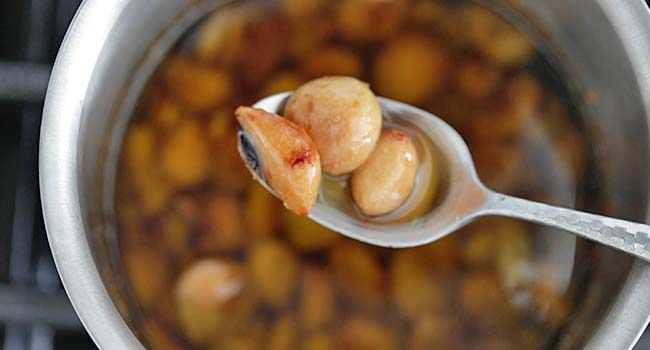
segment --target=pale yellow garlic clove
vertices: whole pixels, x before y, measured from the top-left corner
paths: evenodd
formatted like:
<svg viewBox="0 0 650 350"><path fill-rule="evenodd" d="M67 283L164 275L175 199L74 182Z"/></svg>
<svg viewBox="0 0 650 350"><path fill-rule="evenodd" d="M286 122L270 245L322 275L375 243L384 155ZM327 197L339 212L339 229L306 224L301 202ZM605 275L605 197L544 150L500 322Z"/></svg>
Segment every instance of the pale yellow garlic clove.
<svg viewBox="0 0 650 350"><path fill-rule="evenodd" d="M265 180L278 195L284 203L285 207L299 215L304 216L308 214L317 199L321 176L320 156L310 137L304 129L289 120L263 110L246 107L239 107L235 113L236 117L243 129L248 134L262 164L262 168Z"/></svg>
<svg viewBox="0 0 650 350"><path fill-rule="evenodd" d="M248 270L250 271L257 293L262 301L271 306L277 308L281 308L285 307L291 303L295 288L298 282L299 262L296 256L284 242L274 239L267 239L256 244L248 250Z"/></svg>
<svg viewBox="0 0 650 350"><path fill-rule="evenodd" d="M427 37L416 34L406 34L386 45L375 57L372 74L372 83L377 93L382 96L410 104L421 104L429 99L434 95L444 92L450 75L450 67L452 66L443 46L438 42Z"/></svg>
<svg viewBox="0 0 650 350"><path fill-rule="evenodd" d="M196 345L207 344L226 335L231 334L248 323L255 301L253 296L249 278L245 269L241 264L230 260L211 258L207 258L195 262L182 272L174 288L174 293L177 313L186 336Z"/></svg>
<svg viewBox="0 0 650 350"><path fill-rule="evenodd" d="M409 196L414 186L419 162L414 144L410 137L402 131L395 129L388 129L383 131L375 149L365 163L354 172L350 180L352 196L354 200L364 214L372 216L384 215L398 208Z"/></svg>
<svg viewBox="0 0 650 350"><path fill-rule="evenodd" d="M305 329L312 331L327 327L335 319L336 313L336 294L332 278L326 270L313 266L305 266L302 270L299 299L299 310L301 318L301 326Z"/></svg>
<svg viewBox="0 0 650 350"><path fill-rule="evenodd" d="M382 350L394 350L398 349L397 330L387 323L367 316L356 316L356 315L343 322L335 333L337 340L336 349L345 350L361 350L365 349Z"/></svg>

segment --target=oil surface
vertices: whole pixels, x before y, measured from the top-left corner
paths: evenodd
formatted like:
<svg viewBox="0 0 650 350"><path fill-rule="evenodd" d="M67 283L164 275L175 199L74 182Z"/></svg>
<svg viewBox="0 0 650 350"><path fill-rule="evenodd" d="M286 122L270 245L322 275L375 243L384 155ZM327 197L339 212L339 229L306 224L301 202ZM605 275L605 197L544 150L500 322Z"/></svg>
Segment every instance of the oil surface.
<svg viewBox="0 0 650 350"><path fill-rule="evenodd" d="M575 238L509 219L482 219L446 239L423 247L399 250L382 249L354 242L288 212L260 186L253 183L237 152L237 129L232 112L238 105L250 105L264 96L295 89L307 80L326 75L350 75L369 82L376 94L418 106L446 120L459 131L470 146L482 182L497 191L571 207L581 194L589 150L577 116L564 102L572 100L561 85L547 85L542 81L562 80L547 68L539 75L540 67L551 67L527 37L493 12L470 2L345 0L287 0L238 3L216 11L182 39L153 77L134 114L122 151L115 204L122 255L134 301L140 308L145 340L152 349L274 349L482 349L554 349L554 342L574 307L572 294L566 291L572 276ZM340 178L325 178L321 200L339 202L348 194ZM425 211L437 200L418 190ZM425 169L428 151L433 158L433 148L420 143ZM409 220L398 213L392 219Z"/></svg>

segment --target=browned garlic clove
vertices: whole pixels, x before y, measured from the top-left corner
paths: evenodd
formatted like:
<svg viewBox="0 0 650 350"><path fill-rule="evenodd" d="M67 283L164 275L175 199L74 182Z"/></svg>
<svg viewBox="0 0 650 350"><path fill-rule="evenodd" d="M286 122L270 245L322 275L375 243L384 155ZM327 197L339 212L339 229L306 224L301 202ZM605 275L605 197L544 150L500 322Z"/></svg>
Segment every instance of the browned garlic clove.
<svg viewBox="0 0 650 350"><path fill-rule="evenodd" d="M266 181L284 203L285 207L299 215L306 216L316 202L321 179L321 166L319 153L307 132L301 127L294 123L275 114L259 109L241 106L235 112L237 119L244 131L248 134L262 164L262 170Z"/></svg>
<svg viewBox="0 0 650 350"><path fill-rule="evenodd" d="M364 214L373 216L384 215L398 208L408 197L414 186L419 161L414 145L410 137L402 131L395 129L388 129L382 132L376 147L366 162L352 174L350 181L352 195L354 200Z"/></svg>

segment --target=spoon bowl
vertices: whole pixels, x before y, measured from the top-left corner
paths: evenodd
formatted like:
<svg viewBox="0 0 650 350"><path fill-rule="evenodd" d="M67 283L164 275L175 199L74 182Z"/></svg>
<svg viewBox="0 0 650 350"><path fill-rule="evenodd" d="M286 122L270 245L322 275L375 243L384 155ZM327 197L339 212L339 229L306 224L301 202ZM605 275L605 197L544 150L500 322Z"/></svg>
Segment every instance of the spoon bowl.
<svg viewBox="0 0 650 350"><path fill-rule="evenodd" d="M623 251L650 262L650 226L618 219L548 205L497 193L484 186L478 177L469 149L460 135L447 123L431 113L403 103L382 97L377 97L385 120L402 121L417 128L433 142L444 162L448 176L447 187L435 208L416 219L405 223L379 223L354 216L319 199L309 214L309 218L328 228L353 239L382 247L403 248L427 244L442 238L481 216L495 215L513 217L554 227ZM245 132L239 131L239 152L254 177L270 192L277 196L264 179L257 153ZM291 92L271 96L257 102L253 107L281 115Z"/></svg>

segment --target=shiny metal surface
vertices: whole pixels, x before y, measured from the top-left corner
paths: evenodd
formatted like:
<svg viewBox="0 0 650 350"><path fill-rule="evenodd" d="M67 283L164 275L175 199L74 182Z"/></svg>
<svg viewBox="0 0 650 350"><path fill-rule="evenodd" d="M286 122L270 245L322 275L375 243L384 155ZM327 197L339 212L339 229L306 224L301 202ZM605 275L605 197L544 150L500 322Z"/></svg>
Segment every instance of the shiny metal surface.
<svg viewBox="0 0 650 350"><path fill-rule="evenodd" d="M612 306L609 314L587 345L587 349L619 349L631 348L641 335L650 320L650 301L647 297L650 284L650 264L636 261L626 283L617 300ZM649 130L647 121L650 116L650 9L641 1L617 0L599 0L600 5L615 29L628 56L637 81L641 99L632 108L638 108L636 115L646 118L646 129L642 130L646 134ZM646 220L650 215L649 209L646 205ZM649 195L646 188L646 202Z"/></svg>
<svg viewBox="0 0 650 350"><path fill-rule="evenodd" d="M585 101L586 108L592 110L606 136L598 139L603 158L612 160L611 177L619 193L612 193L614 207L622 208L616 214L626 218L647 220L649 215L647 201L649 192L646 179L639 187L626 187L625 183L633 180L630 175L635 173L643 178L648 179L648 120L650 112L650 12L645 4L640 0L548 1L524 0L524 5L548 32L547 36L564 54L562 63L570 67L570 73L582 80L582 87L588 87L591 91L593 100ZM648 323L650 312L650 301L647 297L650 287L650 265L640 261L635 261L625 284L608 310L607 315L594 330L585 348L591 350L630 349L639 338ZM636 198L642 205L642 213L634 213L634 208L625 202L642 195L644 199ZM587 316L584 321L593 322Z"/></svg>
<svg viewBox="0 0 650 350"><path fill-rule="evenodd" d="M143 349L141 330L128 327L135 324L120 289L120 267L110 257L113 230L109 205L114 165L128 117L142 85L176 37L190 25L221 2L216 0L86 0L66 38L50 81L41 138L40 169L43 207L50 244L66 289L84 325L101 349ZM551 49L559 53L558 61L575 80L575 91L589 90L580 108L584 110L594 134L600 158L608 160L608 170L603 181L607 198L612 199L606 214L637 220L647 218L650 165L648 118L650 107L650 14L641 0L519 0L522 9L544 28L543 37ZM607 276L618 278L627 274L627 280L622 287L604 277L588 291L597 294L592 305L578 315L560 341L559 349L576 349L572 345L582 337L588 339L586 349L630 349L646 325L650 314L650 266L637 260L629 272L620 265L620 256L603 251L597 270L612 270Z"/></svg>
<svg viewBox="0 0 650 350"><path fill-rule="evenodd" d="M107 73L110 69L115 80L99 78L106 88L105 101L109 104L114 104L119 89L130 74L129 66L133 68L148 46L158 34L189 1L166 2L166 6L158 6L159 1L98 0L84 2L66 36L51 77L45 106L41 137L40 172L41 196L49 241L62 281L75 309L84 325L95 342L101 349L143 349L142 345L119 312L100 275L101 264L96 260L97 249L92 249L94 243L90 236L95 230L90 223L92 190L97 164L88 164L91 159L97 160L100 139L81 147L84 137L93 136L88 133L81 133L82 126L93 122L91 129L97 134L102 134L110 113L88 117L88 111L97 105L97 100L91 102L93 81L97 87L99 72ZM126 30L133 40L126 40L123 32L119 42L114 38L119 35L119 29ZM121 59L117 58L118 50L131 53ZM111 49L113 62L100 61L109 57ZM158 22L157 27L151 22Z"/></svg>
<svg viewBox="0 0 650 350"><path fill-rule="evenodd" d="M424 110L383 97L377 97L385 120L400 120L423 133L436 147L445 164L450 180L440 203L428 213L410 222L397 224L368 221L349 214L344 209L322 200L322 193L309 214L309 218L343 235L366 243L389 248L404 248L428 244L456 231L477 218L484 216L505 216L524 220L563 230L581 237L624 252L645 261L650 261L650 226L634 222L554 206L497 193L488 189L479 179L468 147L458 132L443 120ZM239 154L254 178L276 197L281 198L266 181L263 161L257 157L259 153L245 131L240 129L238 141ZM252 106L279 115L284 115L284 108L292 93L286 92L267 97ZM416 184L411 193L426 192L426 184Z"/></svg>
<svg viewBox="0 0 650 350"><path fill-rule="evenodd" d="M478 211L476 215L495 215L516 218L563 230L581 237L624 252L647 262L650 261L650 226L634 222L558 207L492 192L487 194L487 201Z"/></svg>

